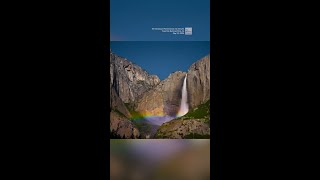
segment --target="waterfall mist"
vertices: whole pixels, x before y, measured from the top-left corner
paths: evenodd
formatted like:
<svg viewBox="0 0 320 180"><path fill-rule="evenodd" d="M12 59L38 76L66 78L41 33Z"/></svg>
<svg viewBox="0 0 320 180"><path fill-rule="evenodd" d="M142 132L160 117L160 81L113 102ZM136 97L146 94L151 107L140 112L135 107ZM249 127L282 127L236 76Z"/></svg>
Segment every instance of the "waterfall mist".
<svg viewBox="0 0 320 180"><path fill-rule="evenodd" d="M187 73L184 79L182 90L182 97L181 102L180 109L177 115L177 117L180 117L186 114L187 114L189 109L188 110L187 95L187 86L186 88Z"/></svg>

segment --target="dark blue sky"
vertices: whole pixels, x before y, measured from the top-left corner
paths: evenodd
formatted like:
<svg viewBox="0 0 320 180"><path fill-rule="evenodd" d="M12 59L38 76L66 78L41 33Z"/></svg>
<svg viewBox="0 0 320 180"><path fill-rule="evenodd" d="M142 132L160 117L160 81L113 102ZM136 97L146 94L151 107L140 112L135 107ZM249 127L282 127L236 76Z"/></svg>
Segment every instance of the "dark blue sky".
<svg viewBox="0 0 320 180"><path fill-rule="evenodd" d="M210 41L210 0L110 0L110 37L111 41ZM163 33L159 31L152 31L152 28L184 28L186 27L192 27L193 32L191 36L183 35L174 35L171 33Z"/></svg>
<svg viewBox="0 0 320 180"><path fill-rule="evenodd" d="M138 65L151 74L155 74L162 80L169 76L170 73L177 71L182 71L186 72L192 63L202 58L210 53L210 41L166 41L168 42L160 41L114 41L109 43L113 53L126 58L132 62Z"/></svg>

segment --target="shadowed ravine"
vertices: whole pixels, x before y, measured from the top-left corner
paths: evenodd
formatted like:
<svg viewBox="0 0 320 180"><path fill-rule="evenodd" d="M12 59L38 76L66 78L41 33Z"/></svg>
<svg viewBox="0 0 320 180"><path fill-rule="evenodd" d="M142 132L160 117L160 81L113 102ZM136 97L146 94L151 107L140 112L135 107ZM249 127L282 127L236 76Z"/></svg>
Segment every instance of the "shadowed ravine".
<svg viewBox="0 0 320 180"><path fill-rule="evenodd" d="M134 123L138 128L140 132L141 138L154 138L154 136L156 133L158 129L162 124L171 120L175 118L176 117L164 116L165 117L158 116L160 117L155 116L153 117L145 117L134 121Z"/></svg>

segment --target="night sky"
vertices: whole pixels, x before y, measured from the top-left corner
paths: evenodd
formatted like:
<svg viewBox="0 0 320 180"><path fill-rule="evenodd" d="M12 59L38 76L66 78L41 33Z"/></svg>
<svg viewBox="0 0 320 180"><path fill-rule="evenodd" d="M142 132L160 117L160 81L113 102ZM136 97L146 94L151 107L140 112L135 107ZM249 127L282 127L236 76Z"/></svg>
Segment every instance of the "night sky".
<svg viewBox="0 0 320 180"><path fill-rule="evenodd" d="M210 53L210 41L166 41L168 42L160 41L115 41L110 43L110 45L113 53L126 58L130 61L136 64L141 67L145 70L150 74L155 74L162 80L169 76L170 73L177 71L182 71L186 72L191 64L205 56Z"/></svg>
<svg viewBox="0 0 320 180"><path fill-rule="evenodd" d="M111 41L210 41L210 0L111 0L110 4L111 8L110 19L110 37ZM184 28L186 27L192 27L193 32L191 36L183 35L174 35L171 33L163 33L159 31L152 31L152 28Z"/></svg>

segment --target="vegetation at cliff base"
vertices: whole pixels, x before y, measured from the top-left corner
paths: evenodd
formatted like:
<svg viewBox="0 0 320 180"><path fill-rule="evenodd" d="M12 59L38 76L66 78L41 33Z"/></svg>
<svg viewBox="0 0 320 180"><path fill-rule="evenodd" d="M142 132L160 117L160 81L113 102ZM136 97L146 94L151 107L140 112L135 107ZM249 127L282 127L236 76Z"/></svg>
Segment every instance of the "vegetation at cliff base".
<svg viewBox="0 0 320 180"><path fill-rule="evenodd" d="M205 122L209 123L210 119L210 98L208 101L200 105L195 108L190 110L187 114L181 117L177 118L178 119L185 119L183 120L190 119L204 119L205 121Z"/></svg>

